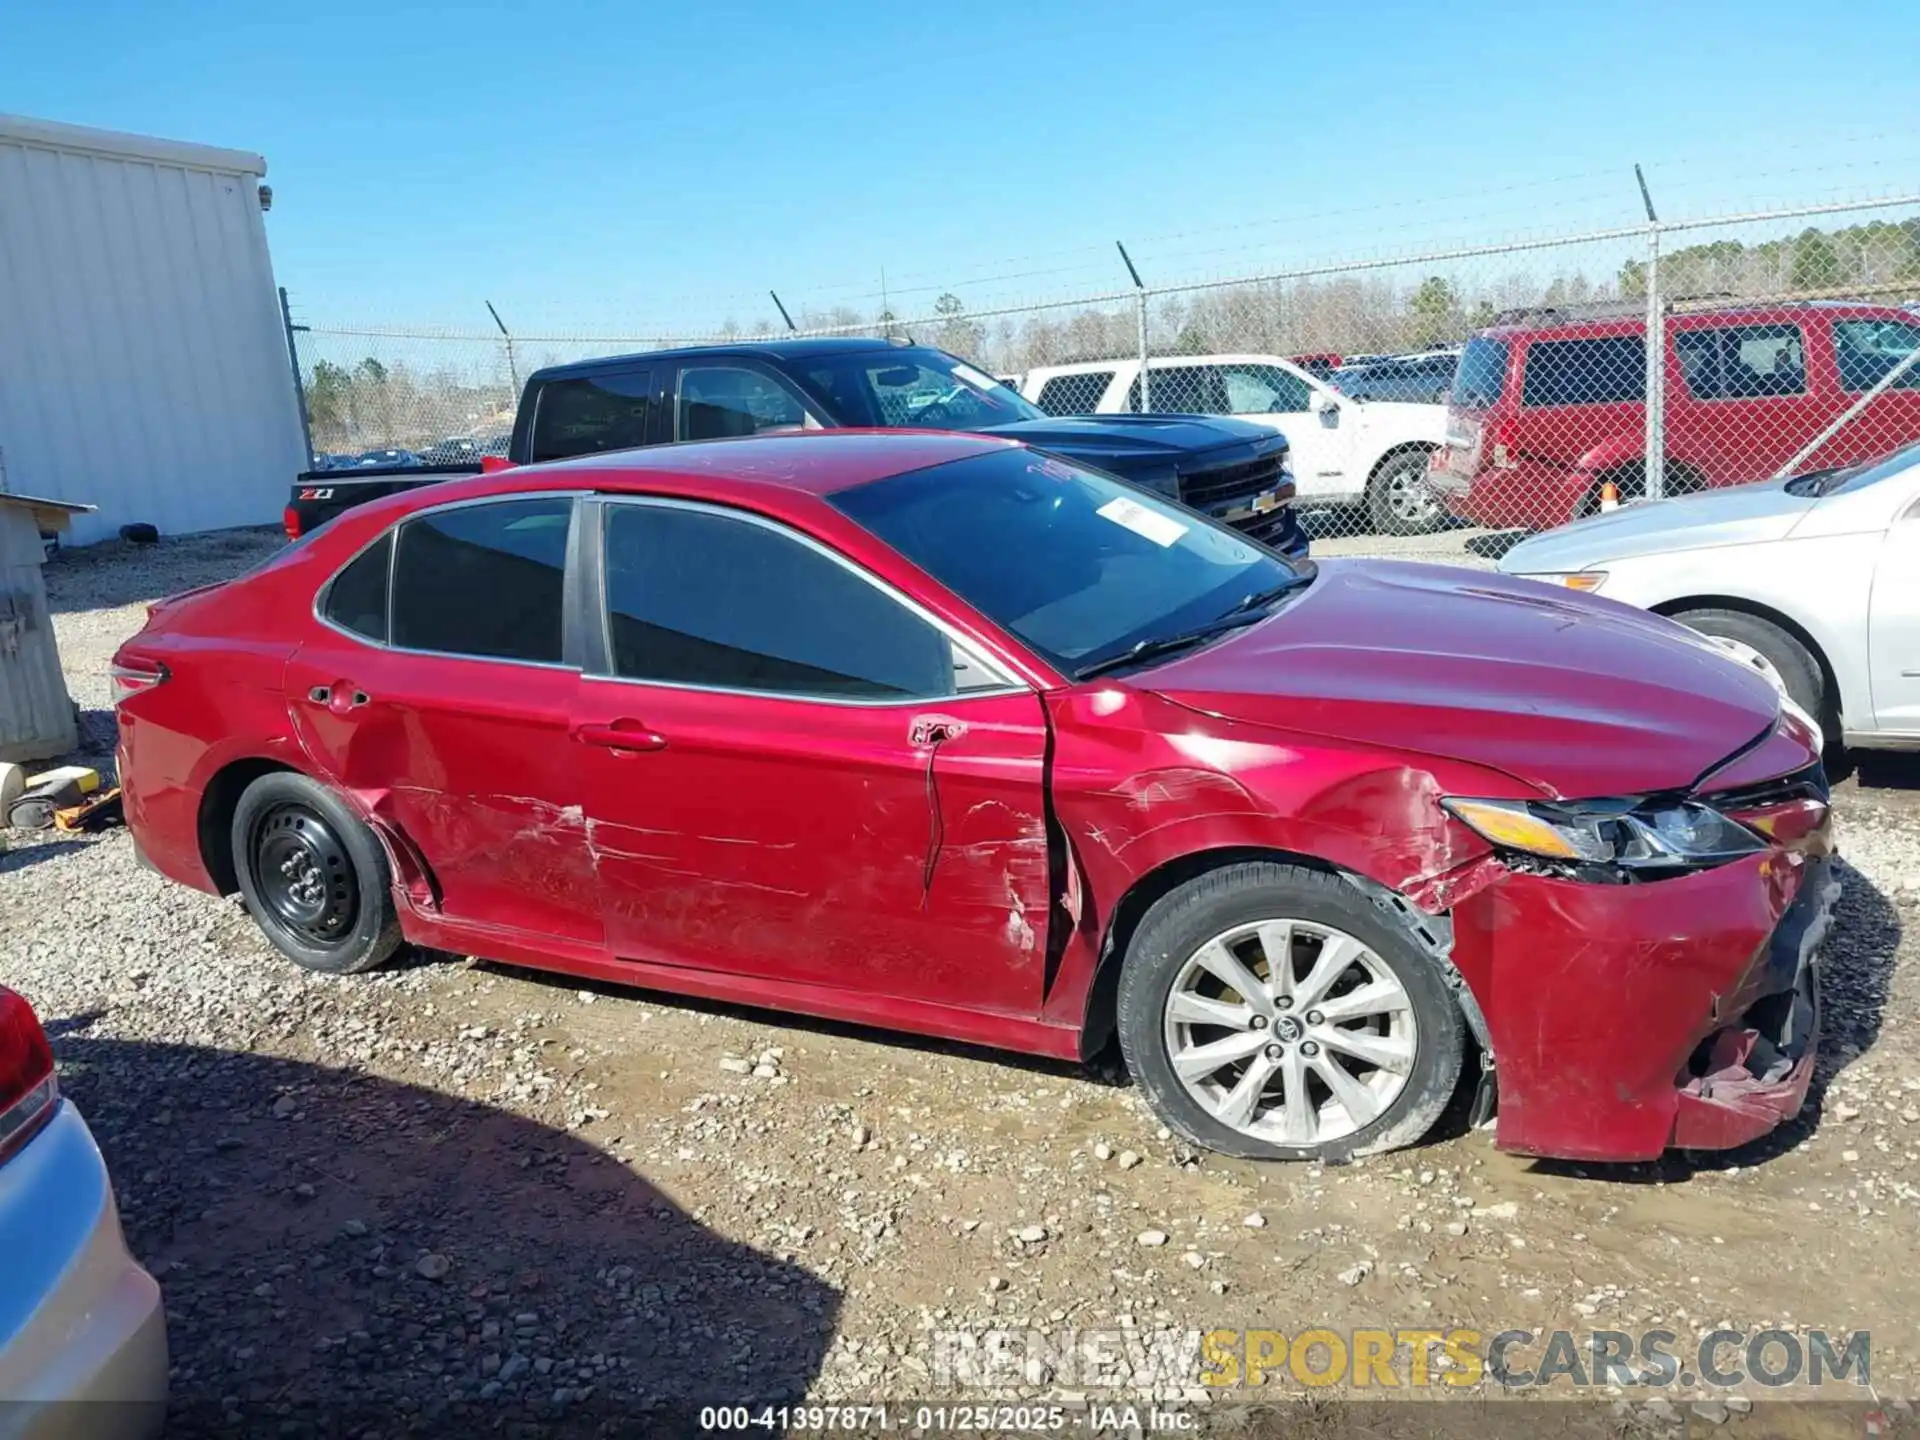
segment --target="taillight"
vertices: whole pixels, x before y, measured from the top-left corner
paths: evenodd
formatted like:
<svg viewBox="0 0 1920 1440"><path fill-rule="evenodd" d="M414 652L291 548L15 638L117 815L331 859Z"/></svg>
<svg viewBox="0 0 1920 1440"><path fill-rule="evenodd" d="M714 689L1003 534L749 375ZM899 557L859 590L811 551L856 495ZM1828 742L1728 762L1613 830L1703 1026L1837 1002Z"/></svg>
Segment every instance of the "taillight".
<svg viewBox="0 0 1920 1440"><path fill-rule="evenodd" d="M52 1052L44 1031L27 1001L15 992L0 985L0 1163L22 1148L52 1114L58 1097Z"/></svg>
<svg viewBox="0 0 1920 1440"><path fill-rule="evenodd" d="M303 532L302 517L294 506L290 505L283 510L283 528L287 538L292 541L300 539Z"/></svg>
<svg viewBox="0 0 1920 1440"><path fill-rule="evenodd" d="M1503 418L1489 424L1483 434L1482 443L1492 468L1510 469L1519 467L1514 444L1514 427L1511 421Z"/></svg>
<svg viewBox="0 0 1920 1440"><path fill-rule="evenodd" d="M163 663L136 656L121 656L108 667L113 702L116 707L135 695L154 689L169 678L169 672Z"/></svg>

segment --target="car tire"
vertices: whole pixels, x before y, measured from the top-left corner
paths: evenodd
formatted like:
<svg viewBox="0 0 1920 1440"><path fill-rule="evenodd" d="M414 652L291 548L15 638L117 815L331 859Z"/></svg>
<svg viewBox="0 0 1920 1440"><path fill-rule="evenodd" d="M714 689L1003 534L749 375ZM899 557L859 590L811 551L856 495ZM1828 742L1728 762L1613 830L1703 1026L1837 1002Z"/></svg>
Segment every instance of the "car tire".
<svg viewBox="0 0 1920 1440"><path fill-rule="evenodd" d="M1399 536L1426 535L1446 528L1452 520L1439 497L1426 482L1426 473L1431 457L1427 451L1409 451L1393 457L1381 465L1369 481L1366 500L1369 517L1377 533Z"/></svg>
<svg viewBox="0 0 1920 1440"><path fill-rule="evenodd" d="M1734 656L1782 687L1800 708L1818 721L1830 739L1837 729L1822 667L1803 643L1783 627L1745 612L1714 608L1699 608L1675 613L1673 619L1702 635L1722 643Z"/></svg>
<svg viewBox="0 0 1920 1440"><path fill-rule="evenodd" d="M1439 965L1397 914L1336 875L1289 864L1251 861L1210 871L1175 888L1148 909L1126 950L1117 990L1117 1027L1123 1055L1151 1108L1169 1128L1198 1145L1241 1158L1337 1161L1412 1145L1428 1132L1456 1093L1467 1034L1460 1009ZM1242 981L1267 988L1252 1001L1221 975L1221 950L1246 972ZM1286 957L1277 965L1268 943Z"/></svg>
<svg viewBox="0 0 1920 1440"><path fill-rule="evenodd" d="M294 962L318 973L346 974L371 970L392 957L402 943L398 913L392 898L388 858L375 836L330 788L293 772L273 772L256 779L239 797L230 830L235 872L246 907L272 945Z"/></svg>

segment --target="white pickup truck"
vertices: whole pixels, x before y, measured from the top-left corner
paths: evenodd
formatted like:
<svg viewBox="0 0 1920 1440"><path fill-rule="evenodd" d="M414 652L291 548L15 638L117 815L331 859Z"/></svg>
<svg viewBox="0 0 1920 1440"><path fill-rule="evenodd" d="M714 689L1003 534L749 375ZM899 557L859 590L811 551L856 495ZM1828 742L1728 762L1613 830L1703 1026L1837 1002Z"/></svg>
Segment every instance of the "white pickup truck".
<svg viewBox="0 0 1920 1440"><path fill-rule="evenodd" d="M1375 530L1392 534L1425 534L1445 527L1450 520L1426 486L1427 459L1444 441L1446 409L1439 405L1354 400L1280 356L1235 354L1152 358L1146 407L1155 412L1230 416L1283 430L1291 448L1300 506L1364 505ZM1033 368L1021 376L1020 393L1050 415L1102 414L1141 411L1138 359L1115 360Z"/></svg>

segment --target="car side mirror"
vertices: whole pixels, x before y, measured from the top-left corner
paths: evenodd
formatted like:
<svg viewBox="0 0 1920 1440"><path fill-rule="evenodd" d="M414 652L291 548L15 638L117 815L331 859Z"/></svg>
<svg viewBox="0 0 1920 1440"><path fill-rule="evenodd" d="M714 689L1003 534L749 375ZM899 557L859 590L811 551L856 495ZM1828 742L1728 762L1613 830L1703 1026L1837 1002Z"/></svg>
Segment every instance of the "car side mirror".
<svg viewBox="0 0 1920 1440"><path fill-rule="evenodd" d="M1319 392L1315 398L1314 406L1323 427L1332 429L1339 427L1341 411L1339 403L1332 397Z"/></svg>

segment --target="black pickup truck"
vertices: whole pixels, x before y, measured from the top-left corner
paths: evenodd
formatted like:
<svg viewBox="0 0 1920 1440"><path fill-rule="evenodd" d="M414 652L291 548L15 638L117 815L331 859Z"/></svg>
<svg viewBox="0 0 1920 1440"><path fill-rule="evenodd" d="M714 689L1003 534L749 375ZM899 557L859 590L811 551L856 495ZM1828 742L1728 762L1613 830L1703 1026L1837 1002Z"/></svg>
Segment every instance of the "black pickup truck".
<svg viewBox="0 0 1920 1440"><path fill-rule="evenodd" d="M1294 512L1294 482L1285 438L1268 428L1219 417L1128 414L1051 418L993 377L944 351L880 338L779 341L685 348L597 359L539 370L525 384L506 458L486 465L535 463L659 444L818 428L863 427L965 430L1002 435L1100 469L1174 498L1292 556L1305 555L1309 544ZM484 468L472 465L314 471L300 475L284 517L289 538L297 538L353 505Z"/></svg>

